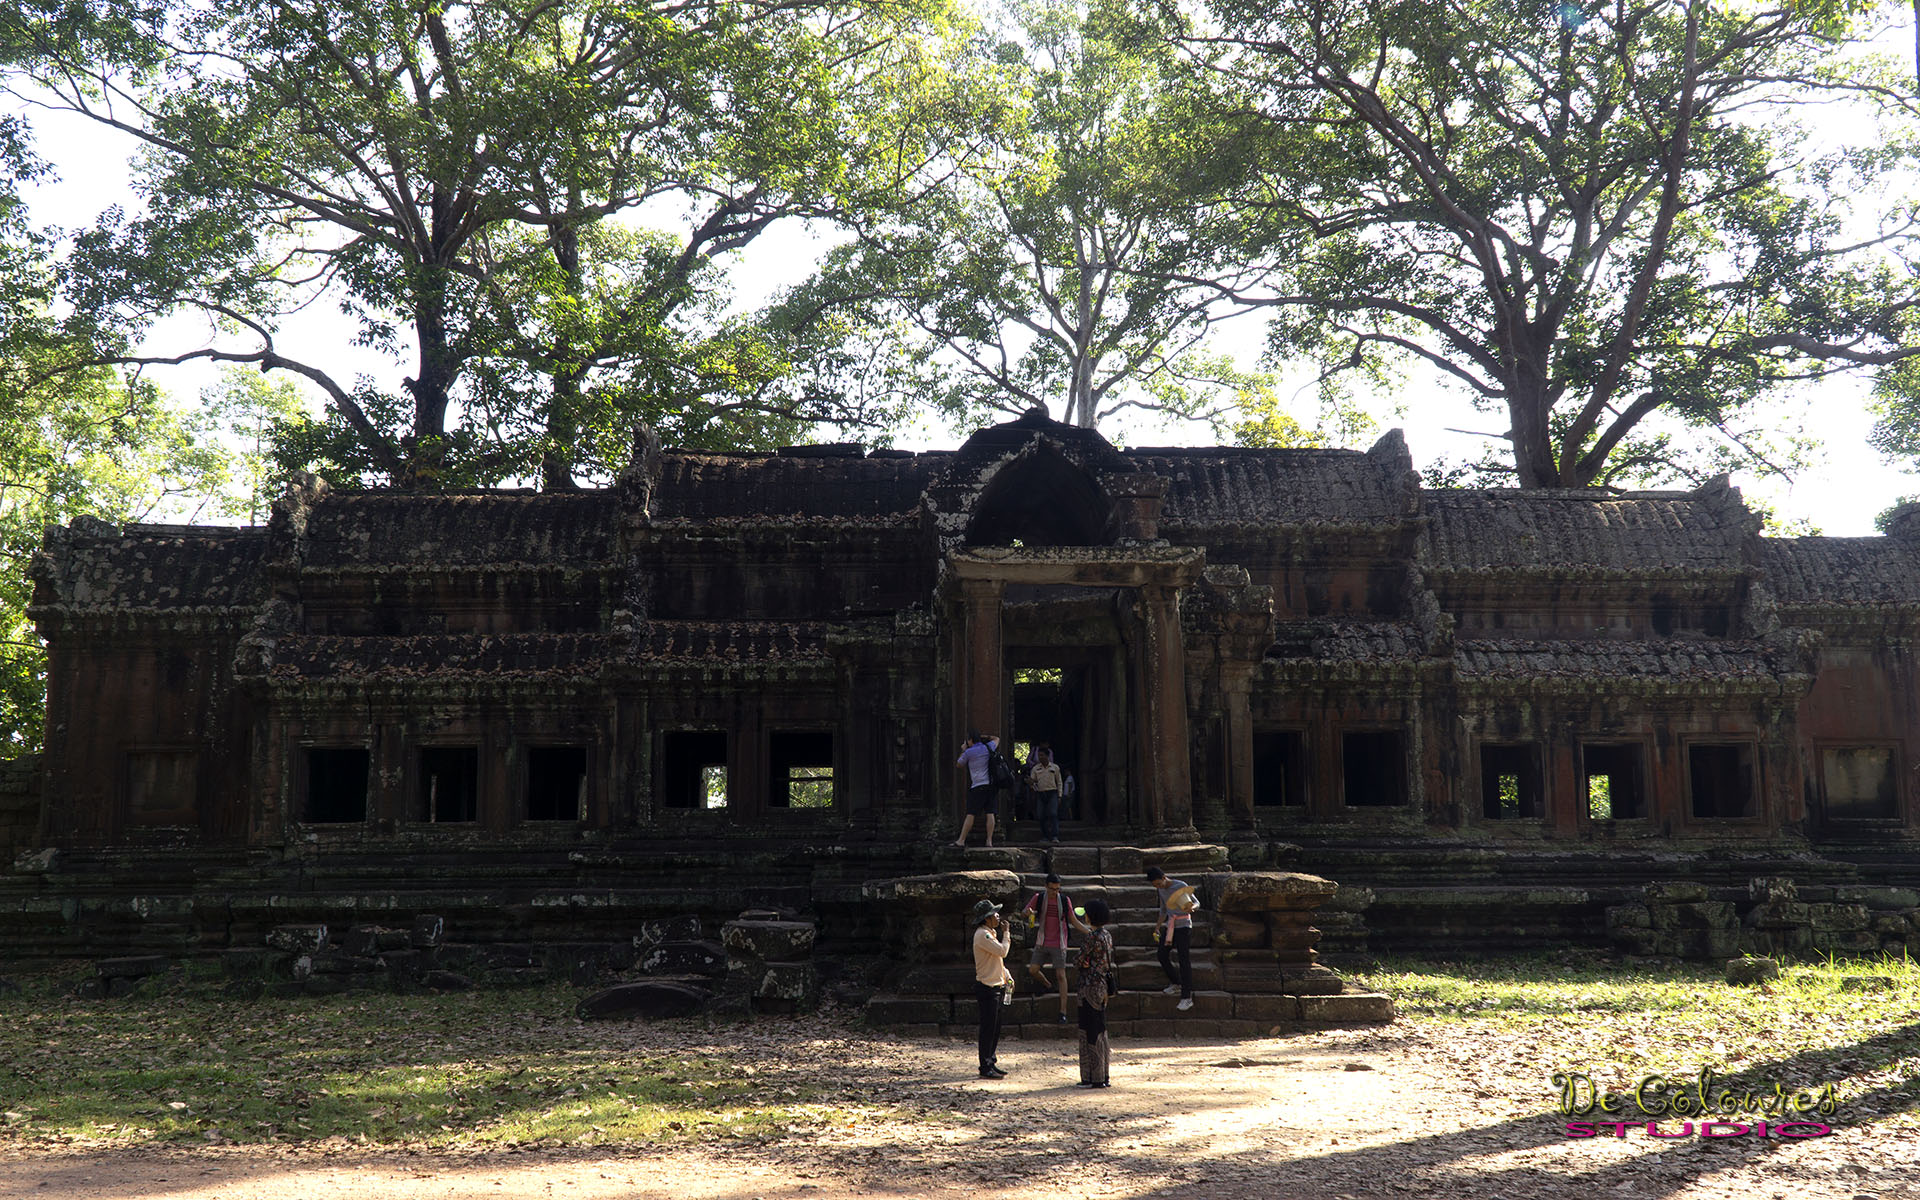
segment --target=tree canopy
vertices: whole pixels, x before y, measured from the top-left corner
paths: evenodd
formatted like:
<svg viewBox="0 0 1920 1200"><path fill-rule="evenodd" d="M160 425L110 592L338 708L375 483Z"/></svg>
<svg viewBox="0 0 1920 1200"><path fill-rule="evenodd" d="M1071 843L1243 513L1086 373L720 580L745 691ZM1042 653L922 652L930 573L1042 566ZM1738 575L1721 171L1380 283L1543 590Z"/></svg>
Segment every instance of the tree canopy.
<svg viewBox="0 0 1920 1200"><path fill-rule="evenodd" d="M786 216L825 213L866 189L887 187L920 165L913 108L935 60L942 8L909 0L864 9L829 0L767 6L744 0L633 5L596 0L238 0L231 4L135 13L126 44L50 35L50 23L25 26L36 93L141 140L144 211L111 216L79 239L67 283L74 306L129 361L238 361L304 376L329 397L331 420L296 447L353 473L419 486L494 481L539 464L550 484L571 478L573 444L595 420L675 413L692 425L735 415L735 436L752 440L754 415L779 423L864 418L823 396L778 388L784 360L714 320L726 308L714 262ZM281 352L275 334L304 306L337 301L353 315L361 343L413 362L404 380L349 380ZM210 341L173 352L131 350L157 317L185 309L209 318Z"/></svg>
<svg viewBox="0 0 1920 1200"><path fill-rule="evenodd" d="M1272 344L1282 354L1314 354L1332 371L1396 352L1428 363L1506 419L1512 479L1523 487L1575 487L1670 472L1672 446L1646 436L1654 413L1732 438L1735 458L1764 461L1765 449L1742 439L1737 416L1760 396L1857 369L1875 372L1888 394L1912 400L1920 345L1920 196L1905 188L1915 163L1911 100L1895 67L1842 56L1862 6L1842 2L1728 6L1696 0L1285 0L1211 0L1209 22L1191 26L1184 43L1223 76L1242 82L1275 136L1251 196L1272 223L1292 273L1284 290L1260 298L1280 312ZM1845 100L1884 124L1873 148L1820 146L1792 121L1800 107Z"/></svg>
<svg viewBox="0 0 1920 1200"><path fill-rule="evenodd" d="M856 237L832 255L819 277L795 293L789 308L860 307L875 356L903 376L893 386L928 397L963 419L1041 407L1087 428L1130 408L1228 423L1239 397L1265 386L1265 378L1239 369L1208 341L1215 324L1247 310L1229 295L1255 285L1265 269L1245 254L1243 225L1230 201L1238 171L1259 131L1209 93L1214 82L1181 62L1160 30L1118 5L1057 0L1016 6L1012 28L984 35L972 46L972 72L991 102L979 114L983 134L950 162L945 188L855 223Z"/></svg>

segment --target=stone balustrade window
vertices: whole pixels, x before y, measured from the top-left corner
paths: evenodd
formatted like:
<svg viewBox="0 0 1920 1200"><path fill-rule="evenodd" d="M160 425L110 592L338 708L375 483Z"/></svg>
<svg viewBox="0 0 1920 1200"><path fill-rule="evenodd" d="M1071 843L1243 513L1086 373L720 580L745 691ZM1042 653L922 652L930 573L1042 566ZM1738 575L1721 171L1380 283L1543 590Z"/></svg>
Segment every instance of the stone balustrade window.
<svg viewBox="0 0 1920 1200"><path fill-rule="evenodd" d="M479 773L479 750L477 746L436 746L418 750L415 794L411 817L414 822L433 824L455 824L472 823L478 821Z"/></svg>

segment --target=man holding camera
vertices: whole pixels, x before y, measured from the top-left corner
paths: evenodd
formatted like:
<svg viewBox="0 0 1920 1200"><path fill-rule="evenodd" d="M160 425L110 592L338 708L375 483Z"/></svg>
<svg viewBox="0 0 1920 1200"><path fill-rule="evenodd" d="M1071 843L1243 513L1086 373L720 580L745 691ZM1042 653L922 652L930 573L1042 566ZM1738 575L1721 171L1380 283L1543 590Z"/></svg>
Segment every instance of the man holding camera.
<svg viewBox="0 0 1920 1200"><path fill-rule="evenodd" d="M976 974L975 991L978 1014L979 1076L986 1079L1002 1079L1007 1073L998 1067L996 1061L1003 1007L1013 980L1004 962L1011 946L1011 929L1001 917L998 908L991 900L982 899L972 909L969 920L976 927L972 942Z"/></svg>

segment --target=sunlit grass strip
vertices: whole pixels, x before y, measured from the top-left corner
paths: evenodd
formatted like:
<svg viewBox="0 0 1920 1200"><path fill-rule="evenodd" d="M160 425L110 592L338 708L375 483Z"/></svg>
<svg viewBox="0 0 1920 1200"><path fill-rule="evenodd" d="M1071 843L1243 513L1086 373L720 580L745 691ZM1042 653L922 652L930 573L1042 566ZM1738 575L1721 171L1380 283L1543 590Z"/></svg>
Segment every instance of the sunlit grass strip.
<svg viewBox="0 0 1920 1200"><path fill-rule="evenodd" d="M1920 1124L1913 1111L1920 1105L1920 967L1910 960L1881 958L1784 965L1780 979L1758 986L1729 986L1719 964L1626 965L1597 955L1568 954L1467 962L1389 959L1367 977L1372 985L1394 996L1401 1016L1460 1037L1467 1056L1477 1035L1501 1046L1502 1066L1532 1061L1538 1084L1515 1096L1523 1108L1549 1104L1553 1072L1590 1073L1603 1088L1628 1089L1651 1073L1669 1079L1694 1077L1704 1067L1801 1088L1831 1083L1855 1105L1854 1119L1893 1119L1903 1126Z"/></svg>
<svg viewBox="0 0 1920 1200"><path fill-rule="evenodd" d="M570 989L418 997L348 996L321 1003L241 1004L178 990L161 997L102 1003L66 999L55 980L40 980L25 993L0 1000L0 1138L39 1141L314 1141L341 1137L360 1142L443 1146L648 1140L753 1134L816 1119L804 1106L811 1093L793 1086L761 1087L726 1056L627 1052L621 1030L581 1027L565 1015L576 997Z"/></svg>

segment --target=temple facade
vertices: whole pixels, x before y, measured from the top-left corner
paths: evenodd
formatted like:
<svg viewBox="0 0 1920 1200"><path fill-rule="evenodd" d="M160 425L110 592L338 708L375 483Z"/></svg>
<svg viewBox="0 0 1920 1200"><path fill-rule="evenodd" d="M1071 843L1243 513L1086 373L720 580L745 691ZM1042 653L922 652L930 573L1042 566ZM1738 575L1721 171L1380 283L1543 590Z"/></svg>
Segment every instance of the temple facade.
<svg viewBox="0 0 1920 1200"><path fill-rule="evenodd" d="M822 445L743 455L661 449L643 435L615 487L568 493L405 494L295 487L262 529L76 524L48 531L31 610L50 648L41 846L280 873L306 865L341 880L540 862L561 883L613 866L822 889L824 863L932 866L957 828L965 787L953 761L969 729L1052 750L1077 783L1066 838L1095 845L1215 842L1371 886L1655 878L1675 861L1817 860L1907 883L1916 845L1920 519L1873 538L1773 538L1723 481L1688 492L1424 490L1397 432L1368 449L1129 448L1035 414L978 432L955 452L917 453Z"/></svg>

